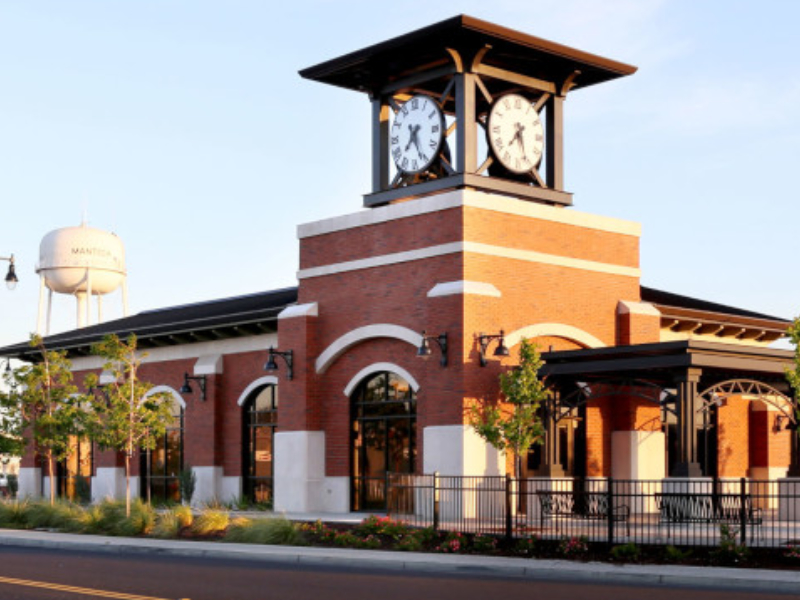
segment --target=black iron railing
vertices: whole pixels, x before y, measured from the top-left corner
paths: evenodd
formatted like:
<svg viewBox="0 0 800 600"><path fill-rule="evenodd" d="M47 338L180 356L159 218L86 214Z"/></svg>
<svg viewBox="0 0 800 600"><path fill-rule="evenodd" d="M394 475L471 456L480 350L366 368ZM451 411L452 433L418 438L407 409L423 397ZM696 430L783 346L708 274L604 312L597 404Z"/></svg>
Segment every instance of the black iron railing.
<svg viewBox="0 0 800 600"><path fill-rule="evenodd" d="M750 546L780 547L800 545L800 480L696 479L625 480L607 478L585 479L517 479L501 476L462 476L398 474L387 475L387 510L391 516L415 526L467 533L493 534L513 538L533 536L543 539L557 539L582 536L591 541L610 543L667 544L679 546L717 545L723 532Z"/></svg>

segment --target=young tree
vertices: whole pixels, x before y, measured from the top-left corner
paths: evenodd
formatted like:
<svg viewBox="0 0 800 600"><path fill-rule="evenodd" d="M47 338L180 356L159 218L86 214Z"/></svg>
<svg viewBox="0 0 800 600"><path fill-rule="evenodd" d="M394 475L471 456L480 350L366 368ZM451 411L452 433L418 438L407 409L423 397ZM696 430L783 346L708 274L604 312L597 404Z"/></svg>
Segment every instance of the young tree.
<svg viewBox="0 0 800 600"><path fill-rule="evenodd" d="M111 377L111 383L100 385L97 376L93 374L86 377L86 387L95 391L92 398L91 423L92 438L103 448L124 453L126 484L126 515L130 516L130 474L131 460L139 449L153 449L173 419L171 411L171 398L166 394L147 395L153 386L139 378L139 370L146 355L137 353L137 340L133 334L124 342L114 335L106 337L93 347L93 352L105 360L104 369Z"/></svg>
<svg viewBox="0 0 800 600"><path fill-rule="evenodd" d="M71 364L65 352L47 351L40 336L31 336L31 345L39 350L41 359L34 363L20 367L5 376L9 389L0 398L3 410L3 429L2 436L12 449L21 444L32 442L35 454L46 461L50 478L49 502L54 503L56 483L56 462L67 459L73 450L70 438L83 433L85 413L82 408L84 398L73 383Z"/></svg>
<svg viewBox="0 0 800 600"><path fill-rule="evenodd" d="M504 399L498 403L485 403L472 407L470 414L470 423L480 437L500 451L510 451L514 456L515 478L520 476L522 458L534 444L539 444L543 441L544 431L539 412L540 405L547 397L548 393L539 373L542 363L537 347L527 340L522 339L519 351L519 365L507 372L500 375L500 386Z"/></svg>
<svg viewBox="0 0 800 600"><path fill-rule="evenodd" d="M789 337L794 346L794 363L792 368L786 368L786 375L790 385L794 391L794 396L796 403L800 400L800 317L797 317L788 330Z"/></svg>
<svg viewBox="0 0 800 600"><path fill-rule="evenodd" d="M800 421L800 409L798 406L800 403L800 317L797 317L793 322L788 331L789 337L794 346L794 356L793 367L786 367L786 376L790 386L793 390L795 426L791 440L791 451L792 453L790 471L790 477L797 476L798 462L800 459L797 455L798 451L798 436L800 436L800 430L797 426Z"/></svg>

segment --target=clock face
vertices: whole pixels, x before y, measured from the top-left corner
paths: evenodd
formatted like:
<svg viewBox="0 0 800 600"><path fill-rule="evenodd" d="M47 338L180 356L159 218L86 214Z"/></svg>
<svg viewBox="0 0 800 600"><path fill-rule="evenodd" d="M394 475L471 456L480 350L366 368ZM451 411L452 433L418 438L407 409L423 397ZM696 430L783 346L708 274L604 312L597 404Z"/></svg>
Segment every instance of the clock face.
<svg viewBox="0 0 800 600"><path fill-rule="evenodd" d="M390 150L395 163L399 170L406 173L419 173L428 169L440 152L443 140L443 130L444 122L441 110L435 100L425 95L416 95L405 102L395 116L390 132Z"/></svg>
<svg viewBox="0 0 800 600"><path fill-rule="evenodd" d="M492 106L488 120L487 134L490 146L495 156L503 166L513 173L528 173L541 162L544 145L544 130L538 114L530 101L517 94L508 94L499 98Z"/></svg>

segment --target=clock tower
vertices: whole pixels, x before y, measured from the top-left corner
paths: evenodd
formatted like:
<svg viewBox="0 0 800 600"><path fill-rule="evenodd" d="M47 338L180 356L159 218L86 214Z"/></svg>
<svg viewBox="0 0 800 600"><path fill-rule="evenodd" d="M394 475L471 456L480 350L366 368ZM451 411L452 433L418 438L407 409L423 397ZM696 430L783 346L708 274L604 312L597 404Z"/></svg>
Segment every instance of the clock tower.
<svg viewBox="0 0 800 600"><path fill-rule="evenodd" d="M293 379L281 383L281 403L276 440L275 508L283 510L359 510L382 507L386 473L502 474L505 459L476 434L465 416L476 403L499 395L498 375L516 363L521 339L559 350L615 345L618 334L615 317L620 299L639 302L639 225L564 209L573 203L563 178L563 106L567 93L635 72L636 68L465 16L459 16L300 71L303 77L367 94L372 106L372 188L363 198L364 210L298 226L300 262L297 303L279 315L279 350L293 352ZM550 445L536 476L563 476L558 447ZM592 413L570 437L603 423ZM420 360L435 353L440 360Z"/></svg>
<svg viewBox="0 0 800 600"><path fill-rule="evenodd" d="M634 73L637 68L467 16L461 15L300 71L305 78L366 93L372 104L372 191L363 198L368 208L452 189L474 189L551 205L571 206L573 196L564 189L563 105L569 92Z"/></svg>

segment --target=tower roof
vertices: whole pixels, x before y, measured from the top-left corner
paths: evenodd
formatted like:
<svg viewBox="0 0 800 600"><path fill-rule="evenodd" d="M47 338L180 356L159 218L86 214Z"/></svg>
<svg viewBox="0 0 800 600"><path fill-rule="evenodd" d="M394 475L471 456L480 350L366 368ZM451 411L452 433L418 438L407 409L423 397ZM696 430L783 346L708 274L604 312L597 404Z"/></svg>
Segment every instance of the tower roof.
<svg viewBox="0 0 800 600"><path fill-rule="evenodd" d="M636 71L636 67L464 15L460 15L299 71L300 75L305 78L353 90L374 93L399 78L406 77L422 67L426 69L439 62L445 64L448 60L447 48L456 49L465 62L487 45L491 47L482 63L551 82L564 82L576 71L581 71L571 89L577 89L632 74Z"/></svg>

